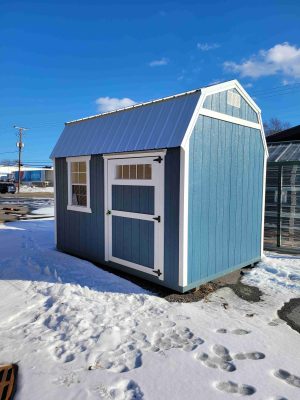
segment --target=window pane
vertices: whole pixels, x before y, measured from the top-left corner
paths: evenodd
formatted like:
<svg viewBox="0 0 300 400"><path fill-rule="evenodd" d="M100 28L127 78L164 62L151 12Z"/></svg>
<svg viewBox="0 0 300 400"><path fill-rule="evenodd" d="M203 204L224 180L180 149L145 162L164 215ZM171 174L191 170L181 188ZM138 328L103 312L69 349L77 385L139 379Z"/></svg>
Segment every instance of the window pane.
<svg viewBox="0 0 300 400"><path fill-rule="evenodd" d="M80 163L76 162L71 162L71 171L74 172L78 172L79 167L78 164Z"/></svg>
<svg viewBox="0 0 300 400"><path fill-rule="evenodd" d="M116 179L122 179L122 165L117 165L116 170Z"/></svg>
<svg viewBox="0 0 300 400"><path fill-rule="evenodd" d="M152 177L152 170L151 166L152 168L151 164L145 164L145 179L151 179Z"/></svg>
<svg viewBox="0 0 300 400"><path fill-rule="evenodd" d="M85 206L87 206L87 203L86 186L82 185L72 185L72 205Z"/></svg>
<svg viewBox="0 0 300 400"><path fill-rule="evenodd" d="M79 165L79 172L86 172L86 162L80 162L78 163Z"/></svg>
<svg viewBox="0 0 300 400"><path fill-rule="evenodd" d="M136 167L138 166L134 165L130 165L130 179L136 179L136 175L137 171L136 173Z"/></svg>
<svg viewBox="0 0 300 400"><path fill-rule="evenodd" d="M123 179L129 179L129 165L123 165Z"/></svg>
<svg viewBox="0 0 300 400"><path fill-rule="evenodd" d="M79 179L78 183L82 183L85 184L86 182L86 173L79 173L78 175Z"/></svg>
<svg viewBox="0 0 300 400"><path fill-rule="evenodd" d="M73 173L75 172L72 172L72 183L79 183L78 174L77 172Z"/></svg>
<svg viewBox="0 0 300 400"><path fill-rule="evenodd" d="M144 165L142 164L138 164L137 167L137 179L144 179Z"/></svg>

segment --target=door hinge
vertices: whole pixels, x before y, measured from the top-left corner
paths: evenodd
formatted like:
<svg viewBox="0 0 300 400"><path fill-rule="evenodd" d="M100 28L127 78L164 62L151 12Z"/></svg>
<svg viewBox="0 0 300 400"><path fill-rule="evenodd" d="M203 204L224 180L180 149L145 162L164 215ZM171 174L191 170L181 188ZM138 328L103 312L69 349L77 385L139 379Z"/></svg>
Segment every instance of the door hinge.
<svg viewBox="0 0 300 400"><path fill-rule="evenodd" d="M110 215L111 213L111 211L109 209L106 213L106 215Z"/></svg>
<svg viewBox="0 0 300 400"><path fill-rule="evenodd" d="M153 270L153 273L157 274L159 278L162 274L163 273L159 270L161 269L156 269L158 270Z"/></svg>
<svg viewBox="0 0 300 400"><path fill-rule="evenodd" d="M158 217L154 217L153 220L155 220L160 223L161 222L161 218L159 215Z"/></svg>
<svg viewBox="0 0 300 400"><path fill-rule="evenodd" d="M159 157L154 159L153 161L160 163L164 160L163 159L160 155Z"/></svg>

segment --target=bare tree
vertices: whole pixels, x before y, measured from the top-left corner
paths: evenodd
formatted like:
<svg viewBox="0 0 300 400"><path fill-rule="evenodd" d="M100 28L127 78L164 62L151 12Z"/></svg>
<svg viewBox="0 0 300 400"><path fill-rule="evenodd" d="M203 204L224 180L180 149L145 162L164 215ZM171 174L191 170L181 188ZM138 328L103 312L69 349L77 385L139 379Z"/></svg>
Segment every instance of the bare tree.
<svg viewBox="0 0 300 400"><path fill-rule="evenodd" d="M280 121L278 118L274 117L268 121L263 123L264 127L265 135L268 136L275 133L285 130L291 127L289 122Z"/></svg>

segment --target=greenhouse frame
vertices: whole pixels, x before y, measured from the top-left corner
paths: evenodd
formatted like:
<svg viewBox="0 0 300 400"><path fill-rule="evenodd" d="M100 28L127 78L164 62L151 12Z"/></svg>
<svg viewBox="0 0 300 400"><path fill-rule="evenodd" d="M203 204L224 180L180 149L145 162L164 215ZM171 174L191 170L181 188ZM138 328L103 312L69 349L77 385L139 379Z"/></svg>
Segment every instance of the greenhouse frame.
<svg viewBox="0 0 300 400"><path fill-rule="evenodd" d="M266 250L279 250L294 253L300 252L300 140L292 141L276 141L269 138L268 143L269 157L267 165L266 187L265 212L264 246Z"/></svg>

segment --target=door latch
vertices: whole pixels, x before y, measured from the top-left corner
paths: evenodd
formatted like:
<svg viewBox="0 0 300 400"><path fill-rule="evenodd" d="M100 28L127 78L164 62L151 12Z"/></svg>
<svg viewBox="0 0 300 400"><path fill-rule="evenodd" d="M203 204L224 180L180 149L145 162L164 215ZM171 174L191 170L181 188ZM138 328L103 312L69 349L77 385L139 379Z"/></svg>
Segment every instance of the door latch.
<svg viewBox="0 0 300 400"><path fill-rule="evenodd" d="M106 213L106 215L110 215L111 213L111 211L109 209Z"/></svg>
<svg viewBox="0 0 300 400"><path fill-rule="evenodd" d="M156 162L160 163L164 160L163 159L160 155L159 157L154 159L153 161L157 161Z"/></svg>
<svg viewBox="0 0 300 400"><path fill-rule="evenodd" d="M155 220L160 223L161 222L161 218L159 215L158 217L154 217L153 220Z"/></svg>
<svg viewBox="0 0 300 400"><path fill-rule="evenodd" d="M159 270L161 269L156 269L158 270L153 270L153 273L157 274L159 278L162 274L163 273Z"/></svg>

